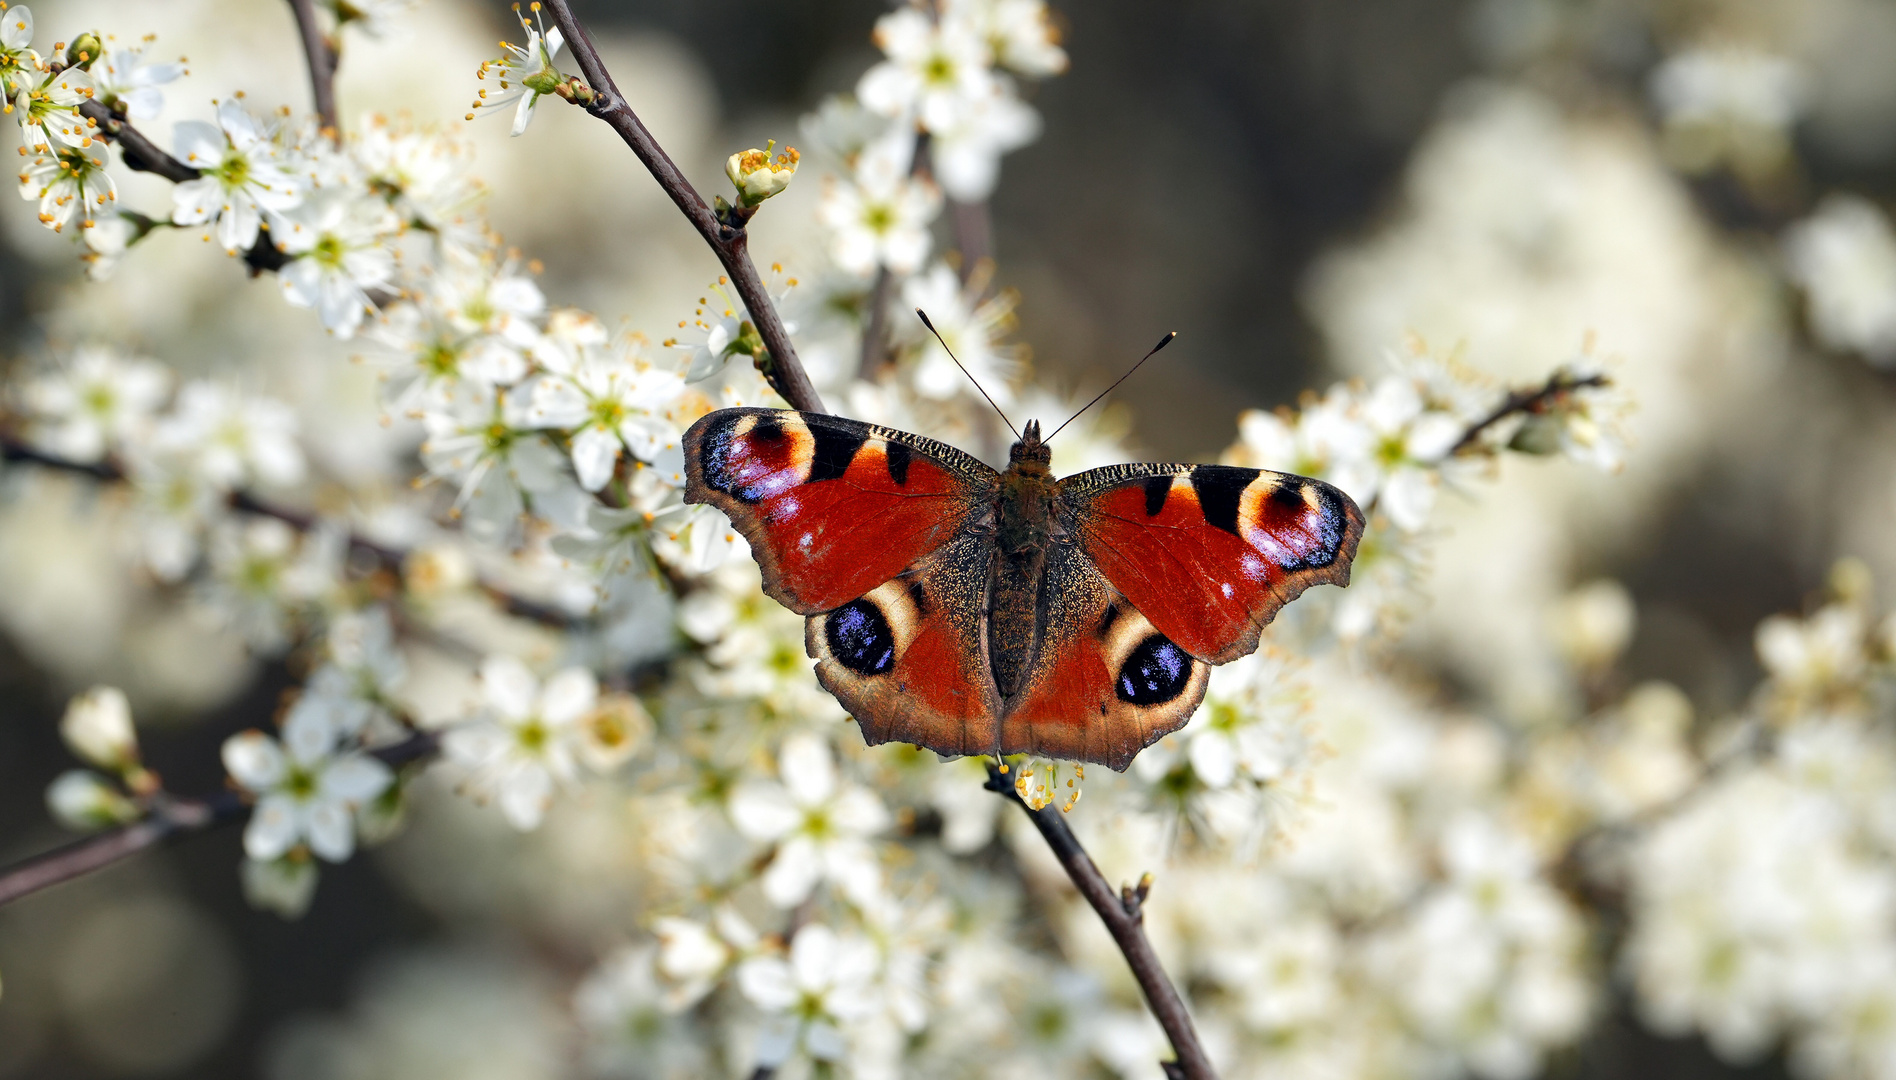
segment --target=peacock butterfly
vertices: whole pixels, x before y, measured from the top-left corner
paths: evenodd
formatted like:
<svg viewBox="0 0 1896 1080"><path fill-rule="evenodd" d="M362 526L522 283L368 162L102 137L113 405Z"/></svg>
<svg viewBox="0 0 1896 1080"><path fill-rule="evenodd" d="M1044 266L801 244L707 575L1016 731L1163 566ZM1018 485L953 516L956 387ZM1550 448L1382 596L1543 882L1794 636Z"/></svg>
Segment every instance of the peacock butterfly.
<svg viewBox="0 0 1896 1080"><path fill-rule="evenodd" d="M703 416L685 433L686 501L721 509L752 547L767 594L806 618L806 646L820 682L859 721L868 744L904 741L948 755L1028 753L1102 763L1122 772L1140 750L1185 724L1205 695L1210 667L1250 654L1274 613L1315 583L1346 585L1365 519L1349 496L1322 481L1258 469L1192 464L1120 464L1055 480L1037 421L1025 425L1005 473L938 441L830 414L729 407Z"/></svg>

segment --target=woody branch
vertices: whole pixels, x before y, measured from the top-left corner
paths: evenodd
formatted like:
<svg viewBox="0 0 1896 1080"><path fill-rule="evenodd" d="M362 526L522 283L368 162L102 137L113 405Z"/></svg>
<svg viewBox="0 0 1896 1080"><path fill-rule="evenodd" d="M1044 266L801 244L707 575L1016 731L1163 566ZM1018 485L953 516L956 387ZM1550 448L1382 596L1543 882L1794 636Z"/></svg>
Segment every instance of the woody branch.
<svg viewBox="0 0 1896 1080"><path fill-rule="evenodd" d="M323 129L334 137L340 130L334 91L334 78L339 62L339 55L334 44L323 31L318 20L314 0L288 0L295 16L306 57L311 81L314 108Z"/></svg>
<svg viewBox="0 0 1896 1080"><path fill-rule="evenodd" d="M1509 417L1544 412L1561 398L1577 390L1607 386L1610 381L1604 374L1576 375L1566 370L1557 371L1541 386L1534 389L1510 392L1491 412L1472 423L1442 458L1448 460L1475 446L1486 432Z"/></svg>
<svg viewBox="0 0 1896 1080"><path fill-rule="evenodd" d="M771 354L771 381L790 404L801 411L827 412L803 369L774 306L748 256L744 231L721 223L620 94L584 25L574 16L566 0L545 0L546 6L567 41L590 88L584 107L611 125L712 248L729 273ZM1164 1063L1168 1074L1193 1080L1215 1080L1215 1073L1179 997L1144 934L1139 912L1145 886L1117 897L1077 839L1061 818L1032 810L995 773L987 786L1019 804L1032 820L1082 894L1095 909L1127 959L1155 1015L1173 1043L1177 1061Z"/></svg>
<svg viewBox="0 0 1896 1080"><path fill-rule="evenodd" d="M51 470L85 476L104 483L125 483L130 479L122 468L108 460L90 463L71 461L46 452L11 434L0 433L0 461L34 465ZM241 490L230 492L226 502L232 510L276 519L301 532L308 532L319 524L317 515L278 505ZM513 615L557 627L567 627L573 620L557 610L514 595L485 581L482 587ZM347 537L348 547L367 555L386 570L399 571L408 552L350 532Z"/></svg>
<svg viewBox="0 0 1896 1080"><path fill-rule="evenodd" d="M247 819L251 806L235 791L224 791L201 797L181 798L159 794L143 818L0 869L0 906L51 887L107 867L162 843ZM431 758L439 751L439 740L431 733L417 731L401 742L370 752L393 769Z"/></svg>
<svg viewBox="0 0 1896 1080"><path fill-rule="evenodd" d="M1027 814L1075 886L1098 915L1126 959L1150 1009L1173 1046L1175 1060L1160 1063L1169 1077L1185 1080L1216 1080L1217 1074L1198 1037L1190 1015L1144 932L1142 906L1152 884L1148 875L1138 886L1115 892L1067 824L1061 811L1050 806L1036 811L1025 802L998 767L990 763L987 789L1015 803Z"/></svg>
<svg viewBox="0 0 1896 1080"><path fill-rule="evenodd" d="M729 276L768 351L769 361L765 374L787 402L800 411L826 412L825 406L800 363L786 327L748 253L748 236L742 224L721 221L630 107L608 72L586 27L573 14L567 0L546 0L546 7L565 38L590 89L582 98L573 97L615 130L712 249Z"/></svg>

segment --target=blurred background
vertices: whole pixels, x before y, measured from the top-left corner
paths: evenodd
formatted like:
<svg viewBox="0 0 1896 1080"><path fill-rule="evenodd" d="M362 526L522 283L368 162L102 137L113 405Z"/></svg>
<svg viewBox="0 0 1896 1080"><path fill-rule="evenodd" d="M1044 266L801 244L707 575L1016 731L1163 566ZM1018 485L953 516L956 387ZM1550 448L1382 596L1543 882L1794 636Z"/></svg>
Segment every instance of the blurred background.
<svg viewBox="0 0 1896 1080"><path fill-rule="evenodd" d="M1547 659L1509 632L1578 581L1618 578L1640 610L1623 677L1670 679L1709 717L1739 706L1758 677L1752 630L1769 613L1801 608L1838 556L1859 556L1886 581L1896 574L1896 390L1869 346L1814 324L1781 241L1831 191L1886 199L1896 178L1896 7L1874 0L1777 5L1726 0L1200 0L1170 4L1102 0L1057 6L1072 70L1031 90L1045 135L1007 160L991 212L999 285L1020 290L1018 340L1031 348L1039 382L1068 393L1106 385L1167 329L1180 340L1117 396L1138 446L1158 460L1213 460L1233 439L1239 409L1294 403L1302 390L1381 370L1385 351L1415 332L1505 385L1531 380L1596 338L1600 354L1621 359L1640 412L1625 474L1530 486L1505 469L1500 488L1443 525L1430 596L1405 645L1458 696L1523 715L1545 707ZM585 905L611 905L623 866L597 865L597 894L563 908L524 882L553 856L494 823L450 808L415 831L467 840L454 864L430 863L420 839L331 870L309 917L292 924L244 906L235 873L240 837L227 829L0 909L0 1078L284 1076L285 1047L344 1017L374 1032L382 1076L404 1076L402 1044L472 1028L456 1078L562 1076L559 979L587 966ZM219 742L270 713L290 673L250 664L230 640L88 570L87 492L78 485L0 508L0 857L7 862L63 841L41 793L68 759L55 730L67 694L101 680L134 693L149 761L179 791L217 788ZM68 246L19 213L0 214L0 356L26 363L67 350L101 328L188 371L249 370L296 403L368 399L367 377L332 359L349 351L189 235L158 237L108 285L85 288ZM579 3L635 108L706 191L732 149L797 137L797 119L873 63L877 0L635 0ZM554 103L518 143L497 119L468 124L499 229L542 264L549 298L654 329L672 324L718 272L713 259L605 126ZM289 6L260 0L40 0L31 7L45 34L157 32L159 53L191 56L160 131L209 96L245 89L259 105L308 106ZM345 112L370 102L459 128L477 66L509 28L503 4L423 0L387 38L347 50L339 88ZM1645 1034L1621 1004L1550 1076L1783 1076L1780 1058L1739 1070L1696 1041ZM332 470L407 451L400 438L311 405L305 425ZM1767 51L1785 66L1761 74L1663 75L1670 60L1702 45ZM753 249L765 260L795 251L817 192L807 184L759 219ZM132 179L129 205L163 206L163 184Z"/></svg>

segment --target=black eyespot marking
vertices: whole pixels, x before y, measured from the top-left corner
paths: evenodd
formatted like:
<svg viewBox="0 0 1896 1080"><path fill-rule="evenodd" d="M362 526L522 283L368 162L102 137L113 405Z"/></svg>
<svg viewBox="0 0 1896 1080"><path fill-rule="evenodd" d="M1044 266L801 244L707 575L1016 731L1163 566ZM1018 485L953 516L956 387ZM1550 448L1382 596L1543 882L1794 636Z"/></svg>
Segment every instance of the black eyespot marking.
<svg viewBox="0 0 1896 1080"><path fill-rule="evenodd" d="M860 675L878 675L888 671L893 663L893 636L887 620L876 606L865 599L858 599L832 612L825 622L825 633L830 652L845 667Z"/></svg>
<svg viewBox="0 0 1896 1080"><path fill-rule="evenodd" d="M1238 511L1243 491L1259 476L1261 470L1228 466L1202 465L1192 469L1190 480L1208 524L1236 535L1238 531Z"/></svg>
<svg viewBox="0 0 1896 1080"><path fill-rule="evenodd" d="M850 463L867 438L866 431L837 430L827 425L809 424L813 442L812 460L806 483L839 478L844 475Z"/></svg>
<svg viewBox="0 0 1896 1080"><path fill-rule="evenodd" d="M893 441L885 441L885 454L889 473L892 480L897 487L905 486L913 451L905 444Z"/></svg>
<svg viewBox="0 0 1896 1080"><path fill-rule="evenodd" d="M919 580L911 579L907 584L908 593L918 616L927 616L930 606L924 587Z"/></svg>
<svg viewBox="0 0 1896 1080"><path fill-rule="evenodd" d="M1135 648L1122 666L1115 685L1116 694L1121 700L1137 706L1153 706L1171 701L1182 693L1190 679L1192 664L1191 658L1163 635L1153 634Z"/></svg>
<svg viewBox="0 0 1896 1080"><path fill-rule="evenodd" d="M1106 638L1122 613L1117 602L1108 605L1096 630L1096 636L1102 639Z"/></svg>

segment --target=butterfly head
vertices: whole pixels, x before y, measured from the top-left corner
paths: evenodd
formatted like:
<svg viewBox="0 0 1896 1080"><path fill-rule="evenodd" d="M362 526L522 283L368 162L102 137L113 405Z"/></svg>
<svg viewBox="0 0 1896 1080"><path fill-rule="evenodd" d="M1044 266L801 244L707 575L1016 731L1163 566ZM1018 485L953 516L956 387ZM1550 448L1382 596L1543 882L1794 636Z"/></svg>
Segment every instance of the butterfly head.
<svg viewBox="0 0 1896 1080"><path fill-rule="evenodd" d="M1014 443L1010 451L1010 468L1021 471L1048 472L1050 465L1050 447L1042 440L1038 420L1031 420L1026 423L1020 440Z"/></svg>

